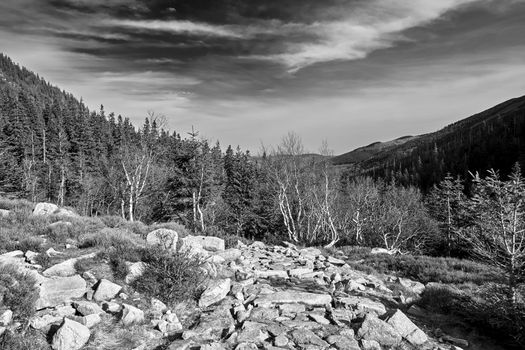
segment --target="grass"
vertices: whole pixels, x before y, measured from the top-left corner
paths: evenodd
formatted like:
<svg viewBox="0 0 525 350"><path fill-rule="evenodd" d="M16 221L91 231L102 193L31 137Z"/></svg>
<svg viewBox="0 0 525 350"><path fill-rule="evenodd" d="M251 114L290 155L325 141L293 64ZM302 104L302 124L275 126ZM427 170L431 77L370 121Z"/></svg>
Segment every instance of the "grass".
<svg viewBox="0 0 525 350"><path fill-rule="evenodd" d="M30 275L21 271L14 266L6 264L0 264L0 299L5 307L13 312L13 318L24 323L35 313L35 305L39 294L36 285L36 280Z"/></svg>
<svg viewBox="0 0 525 350"><path fill-rule="evenodd" d="M371 255L369 248L344 247L340 249L345 255L349 257L349 265L356 269L367 273L392 274L425 283L433 282L451 284L455 284L472 283L477 285L481 285L489 282L502 281L502 273L498 269L479 263L471 261L451 258L405 255L395 255L381 254Z"/></svg>
<svg viewBox="0 0 525 350"><path fill-rule="evenodd" d="M29 328L26 332L17 333L10 331L6 331L0 338L0 349L5 350L46 350L51 349L49 345L44 334L38 331Z"/></svg>

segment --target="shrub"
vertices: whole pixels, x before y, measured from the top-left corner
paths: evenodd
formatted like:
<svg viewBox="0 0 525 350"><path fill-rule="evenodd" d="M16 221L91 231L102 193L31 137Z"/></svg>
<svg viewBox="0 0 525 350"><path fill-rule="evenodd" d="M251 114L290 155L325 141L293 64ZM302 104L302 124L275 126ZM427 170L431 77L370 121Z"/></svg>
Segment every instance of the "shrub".
<svg viewBox="0 0 525 350"><path fill-rule="evenodd" d="M100 217L100 219L104 225L110 228L116 228L125 223L125 219L122 218L122 217L114 215L110 215L112 216L104 216Z"/></svg>
<svg viewBox="0 0 525 350"><path fill-rule="evenodd" d="M49 348L45 335L38 331L29 328L26 332L20 333L15 333L11 331L6 331L0 338L0 349L5 350L48 350Z"/></svg>
<svg viewBox="0 0 525 350"><path fill-rule="evenodd" d="M36 252L41 252L44 250L43 247L44 240L42 238L38 237L31 236L23 239L17 244L16 249L20 250L25 252L29 250Z"/></svg>
<svg viewBox="0 0 525 350"><path fill-rule="evenodd" d="M10 309L13 313L14 318L25 321L33 315L35 311L35 304L38 298L39 293L36 287L36 280L30 275L28 273L22 272L14 266L5 264L1 264L0 267L0 300L2 300L6 308Z"/></svg>
<svg viewBox="0 0 525 350"><path fill-rule="evenodd" d="M195 298L205 279L202 269L204 260L196 256L192 256L188 251L177 251L177 252L166 250L156 247L149 247L143 250L142 261L148 265L143 275L136 280L132 285L138 291L157 298L168 304L193 298Z"/></svg>
<svg viewBox="0 0 525 350"><path fill-rule="evenodd" d="M118 247L124 250L144 243L142 239L137 235L122 229L115 229L105 228L95 233L91 233L81 236L79 248L100 247L107 250L113 247Z"/></svg>

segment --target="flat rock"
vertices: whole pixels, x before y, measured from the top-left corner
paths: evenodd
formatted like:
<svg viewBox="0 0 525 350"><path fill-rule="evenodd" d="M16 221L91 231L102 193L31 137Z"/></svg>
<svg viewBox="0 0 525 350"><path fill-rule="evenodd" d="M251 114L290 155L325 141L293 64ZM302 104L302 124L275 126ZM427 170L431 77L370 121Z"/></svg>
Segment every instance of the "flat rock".
<svg viewBox="0 0 525 350"><path fill-rule="evenodd" d="M193 236L189 235L181 239L183 247L188 247L201 248L205 250L214 252L217 251L225 251L225 244L224 240L217 237L207 236Z"/></svg>
<svg viewBox="0 0 525 350"><path fill-rule="evenodd" d="M386 314L386 309L383 304L364 297L354 296L339 298L338 301L343 304L350 307L359 313L364 314L370 312L376 313L379 316Z"/></svg>
<svg viewBox="0 0 525 350"><path fill-rule="evenodd" d="M254 302L256 306L259 305L286 304L301 304L311 306L323 306L331 303L332 299L331 295L325 294L318 294L305 292L291 291L281 291L270 294L261 296L257 298Z"/></svg>
<svg viewBox="0 0 525 350"><path fill-rule="evenodd" d="M312 345L319 347L322 349L328 348L329 344L323 340L318 336L310 330L306 329L297 329L290 333L291 340L301 348L306 348Z"/></svg>
<svg viewBox="0 0 525 350"><path fill-rule="evenodd" d="M64 319L64 322L58 330L53 337L52 344L52 348L55 350L78 350L82 348L88 341L91 334L87 327L77 322L68 319Z"/></svg>
<svg viewBox="0 0 525 350"><path fill-rule="evenodd" d="M39 298L36 303L36 310L48 307L53 307L68 302L75 298L80 298L86 293L86 281L76 274L75 276L67 277L49 278L44 280L44 281L40 286Z"/></svg>
<svg viewBox="0 0 525 350"><path fill-rule="evenodd" d="M58 264L54 265L47 269L42 273L46 277L67 277L75 275L76 273L75 265L77 261L84 259L88 259L96 257L96 253L92 253L90 254L84 255L80 257L66 260Z"/></svg>
<svg viewBox="0 0 525 350"><path fill-rule="evenodd" d="M428 341L428 338L425 333L418 328L402 311L398 310L388 319L387 323L391 325L399 334L413 345L420 345Z"/></svg>

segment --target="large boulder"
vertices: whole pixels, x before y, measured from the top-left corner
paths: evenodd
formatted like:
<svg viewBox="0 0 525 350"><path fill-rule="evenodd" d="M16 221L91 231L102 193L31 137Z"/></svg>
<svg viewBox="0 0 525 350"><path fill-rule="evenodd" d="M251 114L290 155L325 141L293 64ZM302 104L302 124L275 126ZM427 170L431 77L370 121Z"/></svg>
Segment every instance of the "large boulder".
<svg viewBox="0 0 525 350"><path fill-rule="evenodd" d="M103 301L115 298L121 290L122 288L121 286L110 281L105 279L101 279L98 284L96 291L93 295L93 299L96 301Z"/></svg>
<svg viewBox="0 0 525 350"><path fill-rule="evenodd" d="M424 332L420 329L402 312L402 311L398 310L388 319L387 323L391 325L399 334L413 345L416 346L420 345L428 341L428 338Z"/></svg>
<svg viewBox="0 0 525 350"><path fill-rule="evenodd" d="M58 264L52 266L44 271L43 274L46 277L67 277L72 276L76 274L76 270L75 266L76 262L83 259L88 259L96 257L96 253L93 253L85 255L79 257L66 260Z"/></svg>
<svg viewBox="0 0 525 350"><path fill-rule="evenodd" d="M225 244L224 240L217 237L209 236L193 236L189 235L181 239L183 247L199 249L203 249L209 251L225 251Z"/></svg>
<svg viewBox="0 0 525 350"><path fill-rule="evenodd" d="M217 280L210 283L206 289L202 294L199 300L199 307L205 308L220 301L226 297L230 290L231 286L231 279L224 279L222 280Z"/></svg>
<svg viewBox="0 0 525 350"><path fill-rule="evenodd" d="M40 285L40 293L36 305L36 310L48 307L53 307L68 302L75 298L81 298L85 294L87 286L85 280L78 275L67 277L49 278L44 280Z"/></svg>
<svg viewBox="0 0 525 350"><path fill-rule="evenodd" d="M146 242L150 245L157 245L162 247L166 249L176 250L177 246L178 238L178 233L173 230L165 229L161 228L153 231L148 234L146 238Z"/></svg>
<svg viewBox="0 0 525 350"><path fill-rule="evenodd" d="M77 217L78 215L72 211L64 208L60 208L56 205L51 203L46 203L42 202L37 204L36 205L33 211L33 215L38 216L58 215L63 216L73 217Z"/></svg>
<svg viewBox="0 0 525 350"><path fill-rule="evenodd" d="M394 346L400 343L402 339L401 335L389 324L381 320L374 314L367 314L363 323L358 331L358 336L365 340L371 340L376 341L380 344L386 346Z"/></svg>
<svg viewBox="0 0 525 350"><path fill-rule="evenodd" d="M52 344L52 348L55 350L78 350L82 348L88 341L91 334L89 328L79 323L66 318L61 326L58 330L53 337Z"/></svg>

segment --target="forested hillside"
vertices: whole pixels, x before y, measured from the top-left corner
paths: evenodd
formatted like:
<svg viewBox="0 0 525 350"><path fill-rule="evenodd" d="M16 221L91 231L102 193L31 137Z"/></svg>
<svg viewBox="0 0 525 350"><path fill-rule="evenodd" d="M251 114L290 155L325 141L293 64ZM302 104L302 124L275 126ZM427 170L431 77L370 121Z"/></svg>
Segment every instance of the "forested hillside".
<svg viewBox="0 0 525 350"><path fill-rule="evenodd" d="M469 179L468 172L483 172L490 168L499 169L504 174L508 174L516 160L523 166L525 162L525 149L523 141L525 137L525 97L520 97L503 103L483 112L450 125L437 132L410 138L404 138L384 143L379 143L350 152L334 159L335 164L345 165L350 175L366 175L378 178L396 179L399 183L416 185L426 190L444 178L448 172Z"/></svg>

